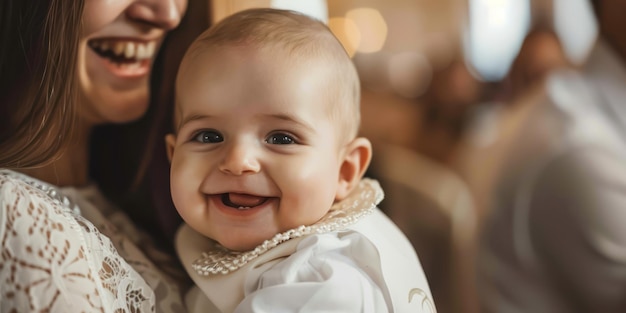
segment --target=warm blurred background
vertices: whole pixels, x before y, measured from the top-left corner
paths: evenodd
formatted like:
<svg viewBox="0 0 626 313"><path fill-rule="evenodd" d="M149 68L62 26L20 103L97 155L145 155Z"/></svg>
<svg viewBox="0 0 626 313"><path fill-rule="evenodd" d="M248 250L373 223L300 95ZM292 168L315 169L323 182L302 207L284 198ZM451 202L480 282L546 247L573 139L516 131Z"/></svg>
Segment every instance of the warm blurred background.
<svg viewBox="0 0 626 313"><path fill-rule="evenodd" d="M362 81L362 135L369 137L375 148L373 163L368 175L379 179L387 194L380 207L404 230L416 248L429 280L438 312L478 312L473 268L476 236L489 207L489 193L510 138L521 131L518 126L532 107L534 94L523 93L551 69L564 66L576 66L584 59L596 36L595 24L585 0L287 0L209 0L209 18L214 22L233 12L251 7L269 6L299 10L324 20L342 42L354 61ZM537 32L536 39L524 41L527 35Z"/></svg>

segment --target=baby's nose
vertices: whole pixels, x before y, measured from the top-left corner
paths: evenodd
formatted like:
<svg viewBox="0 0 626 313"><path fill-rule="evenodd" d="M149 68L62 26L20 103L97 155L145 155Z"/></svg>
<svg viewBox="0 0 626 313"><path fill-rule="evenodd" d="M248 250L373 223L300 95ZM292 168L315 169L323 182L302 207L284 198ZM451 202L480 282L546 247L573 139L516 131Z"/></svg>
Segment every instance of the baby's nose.
<svg viewBox="0 0 626 313"><path fill-rule="evenodd" d="M250 147L245 147L242 145L234 145L228 148L219 167L222 172L228 173L234 175L242 175L260 172L260 164L256 155L255 149Z"/></svg>

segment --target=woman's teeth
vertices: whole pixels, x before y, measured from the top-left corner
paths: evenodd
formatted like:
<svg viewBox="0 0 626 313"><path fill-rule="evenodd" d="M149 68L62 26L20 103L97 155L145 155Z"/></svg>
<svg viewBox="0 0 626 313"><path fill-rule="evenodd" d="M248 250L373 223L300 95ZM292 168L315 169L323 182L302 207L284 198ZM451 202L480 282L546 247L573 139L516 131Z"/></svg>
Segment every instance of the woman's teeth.
<svg viewBox="0 0 626 313"><path fill-rule="evenodd" d="M152 58L156 50L156 41L144 42L98 39L100 40L93 40L89 41L89 46L100 55L116 62L134 62Z"/></svg>

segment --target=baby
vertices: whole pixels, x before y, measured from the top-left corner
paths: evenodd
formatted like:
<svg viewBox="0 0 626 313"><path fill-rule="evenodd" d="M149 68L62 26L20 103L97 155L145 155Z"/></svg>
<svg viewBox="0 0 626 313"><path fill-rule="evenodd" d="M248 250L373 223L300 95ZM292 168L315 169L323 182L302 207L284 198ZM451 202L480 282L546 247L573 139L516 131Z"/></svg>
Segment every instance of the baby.
<svg viewBox="0 0 626 313"><path fill-rule="evenodd" d="M244 312L435 312L429 288L418 259L408 240L376 206L383 199L383 192L376 181L362 177L370 162L372 149L368 139L358 137L360 92L358 75L351 60L340 43L323 23L296 12L272 9L251 9L230 16L200 35L188 50L181 64L176 87L175 133L166 136L167 151L171 164L171 190L174 203L185 223L177 232L176 245L180 258L196 285L185 297L189 311Z"/></svg>

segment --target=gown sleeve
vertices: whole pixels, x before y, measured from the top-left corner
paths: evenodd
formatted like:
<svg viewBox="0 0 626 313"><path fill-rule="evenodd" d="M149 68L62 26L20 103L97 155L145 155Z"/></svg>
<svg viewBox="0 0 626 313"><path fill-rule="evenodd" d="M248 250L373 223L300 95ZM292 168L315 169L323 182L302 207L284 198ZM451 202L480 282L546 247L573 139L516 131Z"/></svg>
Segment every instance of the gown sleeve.
<svg viewBox="0 0 626 313"><path fill-rule="evenodd" d="M351 247L349 238L339 238L331 234L326 234L309 237L301 242L296 252L283 261L261 275L260 279L254 279L247 282L245 298L234 311L239 313L248 312L381 312L388 311L382 290L364 269L354 261L355 257L366 257Z"/></svg>

